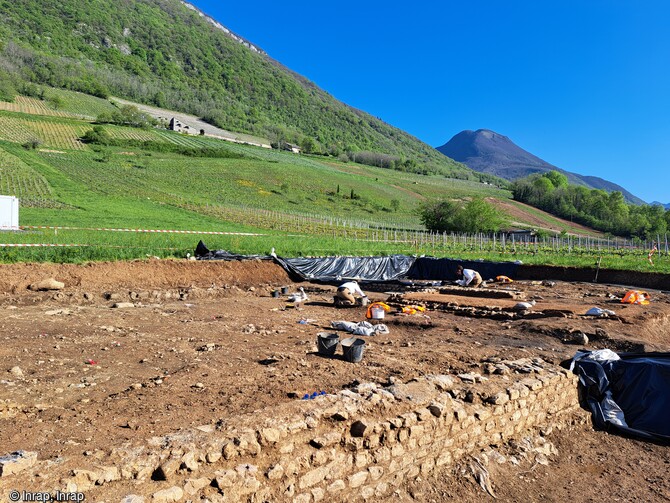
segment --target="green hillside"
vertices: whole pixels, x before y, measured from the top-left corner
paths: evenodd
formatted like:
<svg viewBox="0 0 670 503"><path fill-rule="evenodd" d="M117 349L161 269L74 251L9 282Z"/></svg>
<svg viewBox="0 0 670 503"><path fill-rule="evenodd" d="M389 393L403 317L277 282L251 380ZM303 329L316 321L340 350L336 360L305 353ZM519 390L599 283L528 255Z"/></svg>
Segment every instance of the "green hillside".
<svg viewBox="0 0 670 503"><path fill-rule="evenodd" d="M318 234L332 234L332 227L346 224L369 228L423 229L418 208L425 202L444 198L466 200L478 195L496 201L511 225L534 227L580 233L587 231L537 210L511 210L509 204L511 193L488 184L470 180L449 179L438 175L424 175L368 166L317 155L302 155L229 142L207 136L181 134L159 128L134 128L108 124L101 127L109 140L107 145L89 144L81 139L97 125L84 119L111 105L106 100L47 88L47 94L58 93L69 105L66 111L39 100L16 99L14 104L0 101L0 192L21 198L21 225L138 226L154 228L175 225L175 211L189 213L189 227L203 229L219 228L223 222L243 225L252 223L255 229L300 230L304 222L324 227L311 229Z"/></svg>
<svg viewBox="0 0 670 503"><path fill-rule="evenodd" d="M419 210L423 203L440 199L468 201L478 195L497 206L511 226L532 227L556 234L590 234L589 230L510 200L510 192L485 183L378 168L317 155L301 155L197 135L185 135L158 128L141 129L107 124L102 126L81 117L90 117L108 102L90 96L71 103L67 112L44 100L15 100L14 104L0 101L0 193L20 197L20 232L2 232L2 242L21 246L0 245L0 262L27 261L76 262L99 260L186 256L202 237L211 249L227 249L242 253L266 253L275 246L284 256L349 254L357 255L407 253L505 260L522 257L524 261L565 265L588 265L604 246L610 249L609 240L600 244L576 238L555 242L543 236L540 247L518 248L494 240L485 246L477 235L461 237L424 232ZM602 267L627 267L642 271L652 267L646 260L646 244L639 248L631 242L614 245ZM105 140L104 145L83 141L99 128L97 135ZM172 230L158 233L136 229Z"/></svg>
<svg viewBox="0 0 670 503"><path fill-rule="evenodd" d="M76 114L82 113L71 101L43 89L41 85L81 92L105 98L112 95L144 103L195 114L222 128L300 144L310 151L337 156L344 152L369 151L394 156L403 169L420 173L440 174L463 179L488 180L505 185L500 180L473 172L465 166L441 155L430 146L366 113L347 106L262 53L250 50L177 0L127 0L116 2L97 0L58 0L50 2L0 0L0 87L0 98L10 102L17 92L51 100L56 110Z"/></svg>
<svg viewBox="0 0 670 503"><path fill-rule="evenodd" d="M282 213L354 219L364 222L410 228L421 228L417 207L422 201L442 197L466 198L476 194L488 197L509 198L509 192L474 181L447 179L441 176L427 176L356 164L318 156L297 155L290 153L228 142L209 137L186 135L162 129L142 129L111 125L102 126L110 145L86 144L81 138L95 126L91 122L73 118L0 111L0 187L3 193L20 197L22 208L60 208L57 217L46 210L33 214L36 220L22 223L39 224L38 219L77 221L83 225L100 225L101 209L112 206L111 200L125 200L124 206L139 200L221 217L232 209L251 208L271 210Z"/></svg>

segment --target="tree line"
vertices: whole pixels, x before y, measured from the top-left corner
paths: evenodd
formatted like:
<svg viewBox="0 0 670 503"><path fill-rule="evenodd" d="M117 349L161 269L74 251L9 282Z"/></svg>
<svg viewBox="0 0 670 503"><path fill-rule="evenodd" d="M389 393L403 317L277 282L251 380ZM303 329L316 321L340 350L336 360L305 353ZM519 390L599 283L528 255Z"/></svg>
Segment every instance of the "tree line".
<svg viewBox="0 0 670 503"><path fill-rule="evenodd" d="M661 205L635 205L626 203L623 194L618 191L609 193L600 189L589 189L583 186L569 184L566 176L556 170L541 174L534 174L513 182L511 188L514 199L546 211L552 214L616 236L635 237L642 239L653 239L658 235L664 235L670 226L670 210L665 210Z"/></svg>

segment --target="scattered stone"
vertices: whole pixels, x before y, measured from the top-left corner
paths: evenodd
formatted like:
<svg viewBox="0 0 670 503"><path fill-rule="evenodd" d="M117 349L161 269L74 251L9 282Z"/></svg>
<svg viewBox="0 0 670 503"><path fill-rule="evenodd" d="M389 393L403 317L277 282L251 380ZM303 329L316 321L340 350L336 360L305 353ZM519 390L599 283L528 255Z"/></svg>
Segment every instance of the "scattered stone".
<svg viewBox="0 0 670 503"><path fill-rule="evenodd" d="M24 374L22 370L19 366L13 366L9 371L10 373L16 377L20 377L18 378L24 377Z"/></svg>
<svg viewBox="0 0 670 503"><path fill-rule="evenodd" d="M284 474L284 469L281 464L276 464L270 468L266 474L269 480L276 480L281 479L281 478Z"/></svg>
<svg viewBox="0 0 670 503"><path fill-rule="evenodd" d="M199 491L210 484L211 480L207 478L203 477L204 478L192 479L188 479L184 487L184 492L188 495L195 495Z"/></svg>
<svg viewBox="0 0 670 503"><path fill-rule="evenodd" d="M159 503L170 503L177 502L183 498L184 492L180 487L174 486L164 490L158 491L152 495L152 501Z"/></svg>
<svg viewBox="0 0 670 503"><path fill-rule="evenodd" d="M496 405L502 405L508 402L510 398L507 392L500 392L489 397L485 400L488 404L489 403Z"/></svg>
<svg viewBox="0 0 670 503"><path fill-rule="evenodd" d="M322 436L314 438L310 441L310 445L318 449L331 446L340 443L341 439L341 435L336 432L329 432Z"/></svg>
<svg viewBox="0 0 670 503"><path fill-rule="evenodd" d="M247 334L253 334L257 330L254 324L248 324L242 328L242 333Z"/></svg>
<svg viewBox="0 0 670 503"><path fill-rule="evenodd" d="M599 327L595 329L595 337L600 340L605 339L609 339L610 337L607 331L602 328Z"/></svg>
<svg viewBox="0 0 670 503"><path fill-rule="evenodd" d="M344 410L339 410L341 411L334 412L331 416L332 419L338 421L345 421L350 418L349 417L349 413Z"/></svg>
<svg viewBox="0 0 670 503"><path fill-rule="evenodd" d="M131 302L117 302L112 305L112 308L122 309L129 308L134 308L135 306L136 305Z"/></svg>
<svg viewBox="0 0 670 503"><path fill-rule="evenodd" d="M548 427L541 428L539 432L542 437L550 436L553 431L553 427L551 426L546 426Z"/></svg>
<svg viewBox="0 0 670 503"><path fill-rule="evenodd" d="M488 378L484 377L477 373L465 373L463 374L459 374L456 376L464 382L473 384L478 383L484 382L488 380Z"/></svg>
<svg viewBox="0 0 670 503"><path fill-rule="evenodd" d="M184 468L191 472L194 472L198 470L199 466L198 457L199 459L199 453L195 451L189 451L183 456L182 461L180 468L182 469Z"/></svg>
<svg viewBox="0 0 670 503"><path fill-rule="evenodd" d="M115 481L120 480L121 476L118 468L114 466L109 466L105 467L100 467L99 471L97 472L98 476L95 481L96 485L103 485L106 483Z"/></svg>
<svg viewBox="0 0 670 503"><path fill-rule="evenodd" d="M121 501L121 503L145 503L145 498L142 496L132 494L130 495L126 495Z"/></svg>
<svg viewBox="0 0 670 503"><path fill-rule="evenodd" d="M576 344L583 345L587 345L589 342L588 336L583 332L581 331L576 331L572 333L573 337L573 338L572 342Z"/></svg>
<svg viewBox="0 0 670 503"><path fill-rule="evenodd" d="M71 314L71 311L68 309L56 309L54 310L49 310L44 312L44 314L48 316L67 315Z"/></svg>
<svg viewBox="0 0 670 503"><path fill-rule="evenodd" d="M236 471L228 469L215 472L215 476L216 486L220 489L224 490L229 487L232 487L238 477L238 475Z"/></svg>
<svg viewBox="0 0 670 503"><path fill-rule="evenodd" d="M24 451L22 450L13 452L8 455L0 456L0 477L2 477L13 474L18 473L35 465L37 461L37 452Z"/></svg>
<svg viewBox="0 0 670 503"><path fill-rule="evenodd" d="M442 416L443 411L444 407L442 405L438 404L430 404L427 409L429 410L432 415L438 418Z"/></svg>
<svg viewBox="0 0 670 503"><path fill-rule="evenodd" d="M354 437L363 437L367 428L367 425L363 422L359 420L357 420L351 425L350 432L353 438Z"/></svg>
<svg viewBox="0 0 670 503"><path fill-rule="evenodd" d="M263 445L274 444L278 442L281 438L281 434L279 430L275 428L264 428L260 430L260 440Z"/></svg>
<svg viewBox="0 0 670 503"><path fill-rule="evenodd" d="M426 375L426 380L434 384L438 390L443 391L448 391L454 388L456 384L456 382L452 376L446 375Z"/></svg>
<svg viewBox="0 0 670 503"><path fill-rule="evenodd" d="M31 284L28 288L33 291L61 290L65 287L65 284L56 280L53 278L47 278L35 283Z"/></svg>

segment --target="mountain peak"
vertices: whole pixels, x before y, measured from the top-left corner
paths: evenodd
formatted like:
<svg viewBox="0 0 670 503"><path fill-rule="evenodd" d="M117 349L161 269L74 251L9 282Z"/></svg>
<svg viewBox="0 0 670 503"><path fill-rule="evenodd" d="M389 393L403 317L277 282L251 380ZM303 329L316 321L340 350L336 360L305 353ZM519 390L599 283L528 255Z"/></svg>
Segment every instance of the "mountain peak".
<svg viewBox="0 0 670 503"><path fill-rule="evenodd" d="M504 139L509 141L509 138L499 134L492 130L486 129L479 129L474 132L476 136L477 135L490 139L495 138L499 138Z"/></svg>
<svg viewBox="0 0 670 503"><path fill-rule="evenodd" d="M445 144L436 149L443 154L465 164L473 170L494 175L511 181L528 176L535 173L543 173L555 170L566 175L570 183L594 189L602 189L609 192L620 191L628 202L636 204L644 204L644 202L619 185L597 177L581 175L564 170L550 164L520 147L507 137L489 129L479 129L475 131L469 130L461 131Z"/></svg>

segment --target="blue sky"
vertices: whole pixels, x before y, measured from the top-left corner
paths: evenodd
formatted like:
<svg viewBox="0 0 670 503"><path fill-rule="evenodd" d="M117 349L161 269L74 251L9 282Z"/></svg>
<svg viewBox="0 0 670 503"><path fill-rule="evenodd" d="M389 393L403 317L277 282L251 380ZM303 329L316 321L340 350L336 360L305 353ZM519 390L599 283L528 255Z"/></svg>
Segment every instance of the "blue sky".
<svg viewBox="0 0 670 503"><path fill-rule="evenodd" d="M291 69L304 76L341 101L378 117L436 147L464 129L490 129L509 137L516 144L552 164L577 173L602 177L620 185L647 202L670 202L670 174L666 173L670 128L670 2L663 0L628 1L602 0L545 2L536 0L422 1L413 2L340 0L336 3L305 1L282 3L258 0L251 3L196 0L193 4Z"/></svg>

